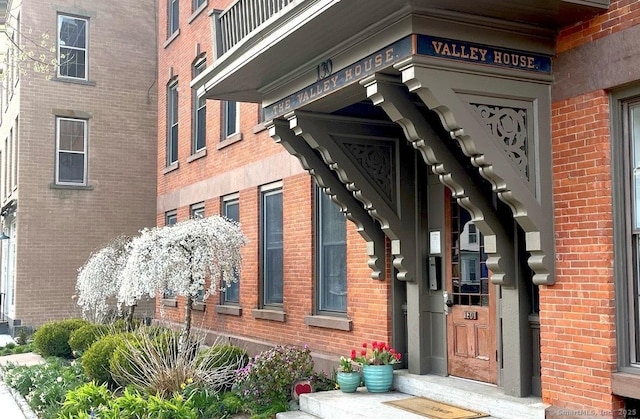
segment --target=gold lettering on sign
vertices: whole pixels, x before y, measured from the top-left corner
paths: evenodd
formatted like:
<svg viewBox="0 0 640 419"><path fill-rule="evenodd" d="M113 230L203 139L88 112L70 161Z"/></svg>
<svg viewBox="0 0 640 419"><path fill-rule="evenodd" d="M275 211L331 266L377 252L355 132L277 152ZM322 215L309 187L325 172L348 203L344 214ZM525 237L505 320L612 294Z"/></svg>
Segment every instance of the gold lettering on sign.
<svg viewBox="0 0 640 419"><path fill-rule="evenodd" d="M489 62L491 54L488 52L493 51L493 64L509 66L530 70L535 69L535 57L517 52L500 51L491 49L472 46L451 42L432 40L431 42L433 49L437 55L468 60L470 61Z"/></svg>
<svg viewBox="0 0 640 419"><path fill-rule="evenodd" d="M487 49L476 47L471 47L464 45L459 45L455 43L451 43L433 40L432 45L436 54L451 57L469 59L469 60L485 62L486 61Z"/></svg>

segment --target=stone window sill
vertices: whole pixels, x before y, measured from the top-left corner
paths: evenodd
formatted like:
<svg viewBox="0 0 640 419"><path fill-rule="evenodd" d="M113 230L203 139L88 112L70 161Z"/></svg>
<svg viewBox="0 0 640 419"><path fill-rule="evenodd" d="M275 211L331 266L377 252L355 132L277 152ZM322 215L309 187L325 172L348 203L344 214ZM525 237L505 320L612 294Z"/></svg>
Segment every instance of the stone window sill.
<svg viewBox="0 0 640 419"><path fill-rule="evenodd" d="M318 315L309 315L304 318L304 323L309 326L347 331L351 331L352 327L352 321L349 319L341 317L326 316Z"/></svg>
<svg viewBox="0 0 640 419"><path fill-rule="evenodd" d="M195 311L205 311L206 307L206 303L197 301L195 301L192 305L192 309Z"/></svg>
<svg viewBox="0 0 640 419"><path fill-rule="evenodd" d="M216 305L215 308L216 313L225 315L236 316L241 316L242 314L242 309L240 306L230 305Z"/></svg>
<svg viewBox="0 0 640 419"><path fill-rule="evenodd" d="M237 133L226 138L218 143L217 148L218 150L226 147L234 143L238 142L242 140L242 135L241 133Z"/></svg>
<svg viewBox="0 0 640 419"><path fill-rule="evenodd" d="M275 321L280 322L286 322L286 312L278 310L262 309L253 309L252 314L254 318L259 319Z"/></svg>
<svg viewBox="0 0 640 419"><path fill-rule="evenodd" d="M178 37L180 33L180 29L178 29L164 42L163 47L164 48L166 48Z"/></svg>
<svg viewBox="0 0 640 419"><path fill-rule="evenodd" d="M193 154L187 158L187 163L190 163L196 160L204 157L207 155L207 151L205 147L204 149L198 151Z"/></svg>
<svg viewBox="0 0 640 419"><path fill-rule="evenodd" d="M163 306L168 307L177 307L177 300L173 298L164 298L162 301Z"/></svg>
<svg viewBox="0 0 640 419"><path fill-rule="evenodd" d="M640 374L636 374L621 372L612 373L612 394L634 399L640 399Z"/></svg>
<svg viewBox="0 0 640 419"><path fill-rule="evenodd" d="M163 169L163 174L166 174L178 169L179 167L179 162L175 162L171 164Z"/></svg>

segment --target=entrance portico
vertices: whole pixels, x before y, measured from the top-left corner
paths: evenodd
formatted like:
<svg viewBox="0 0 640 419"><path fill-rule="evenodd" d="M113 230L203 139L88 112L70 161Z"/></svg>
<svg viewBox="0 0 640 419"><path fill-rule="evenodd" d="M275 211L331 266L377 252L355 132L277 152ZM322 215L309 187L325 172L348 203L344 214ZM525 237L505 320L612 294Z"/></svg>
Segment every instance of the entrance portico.
<svg viewBox="0 0 640 419"><path fill-rule="evenodd" d="M224 63L216 64L194 83L206 97L243 100L258 99L263 105L266 124L272 137L300 160L302 164L355 224L366 241L372 279L393 281L394 345L406 351L411 374L463 375L465 368L453 371L448 360L463 348L458 340L472 336L469 359L483 359L495 371L467 377L497 383L507 394L521 396L537 393L535 377L539 346L535 338L535 325L530 324L536 284L554 284L554 238L552 222L550 136L551 47L546 30L536 31L530 26L456 14L430 15L407 10L395 13L377 29L359 32L335 47L274 78L262 81L253 92L230 91L231 74ZM486 304L457 303L452 294L461 292L454 280L464 281L452 266L460 266L459 253L455 253L455 236L445 189L470 218L461 228L473 225L483 236L480 264L491 272ZM385 266L385 239L390 242L391 266ZM454 323L446 318L458 309L464 321ZM328 1L320 15L338 6ZM480 328L478 312L487 313ZM406 330L401 306L406 303ZM240 54L240 47L227 53Z"/></svg>

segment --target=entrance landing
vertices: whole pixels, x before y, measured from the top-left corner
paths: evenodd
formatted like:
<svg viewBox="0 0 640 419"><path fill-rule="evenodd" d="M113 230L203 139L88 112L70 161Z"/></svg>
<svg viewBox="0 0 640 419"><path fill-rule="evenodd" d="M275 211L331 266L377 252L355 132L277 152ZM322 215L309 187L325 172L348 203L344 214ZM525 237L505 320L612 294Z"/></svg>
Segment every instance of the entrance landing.
<svg viewBox="0 0 640 419"><path fill-rule="evenodd" d="M300 411L279 413L277 419L353 418L382 419L419 419L425 417L420 415L395 408L385 403L390 401L408 399L414 396L420 396L465 409L485 413L496 419L544 419L547 406L537 397L519 398L505 395L501 389L495 386L453 377L444 377L432 375L410 375L407 370L397 370L394 377L394 391L376 394L368 393L364 387L360 387L356 393L344 393L339 390L306 394L302 395L300 401Z"/></svg>

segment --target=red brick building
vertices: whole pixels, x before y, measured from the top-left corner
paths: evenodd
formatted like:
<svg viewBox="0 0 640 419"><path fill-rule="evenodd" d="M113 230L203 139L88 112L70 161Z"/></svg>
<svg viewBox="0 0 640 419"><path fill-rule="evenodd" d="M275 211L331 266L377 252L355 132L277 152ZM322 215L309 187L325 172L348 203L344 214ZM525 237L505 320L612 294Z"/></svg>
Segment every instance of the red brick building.
<svg viewBox="0 0 640 419"><path fill-rule="evenodd" d="M273 344L308 344L320 360L334 361L365 341L388 341L405 355L403 366L411 374L449 375L494 384L507 396L539 398L553 414L637 415L640 387L639 310L635 171L640 141L640 1L518 1L464 2L439 0L347 2L323 0L291 1L166 1L159 7L158 126L158 225L218 212L239 220L248 239L238 285L204 301L194 323L256 349ZM177 321L183 313L179 302L169 294L159 304Z"/></svg>

